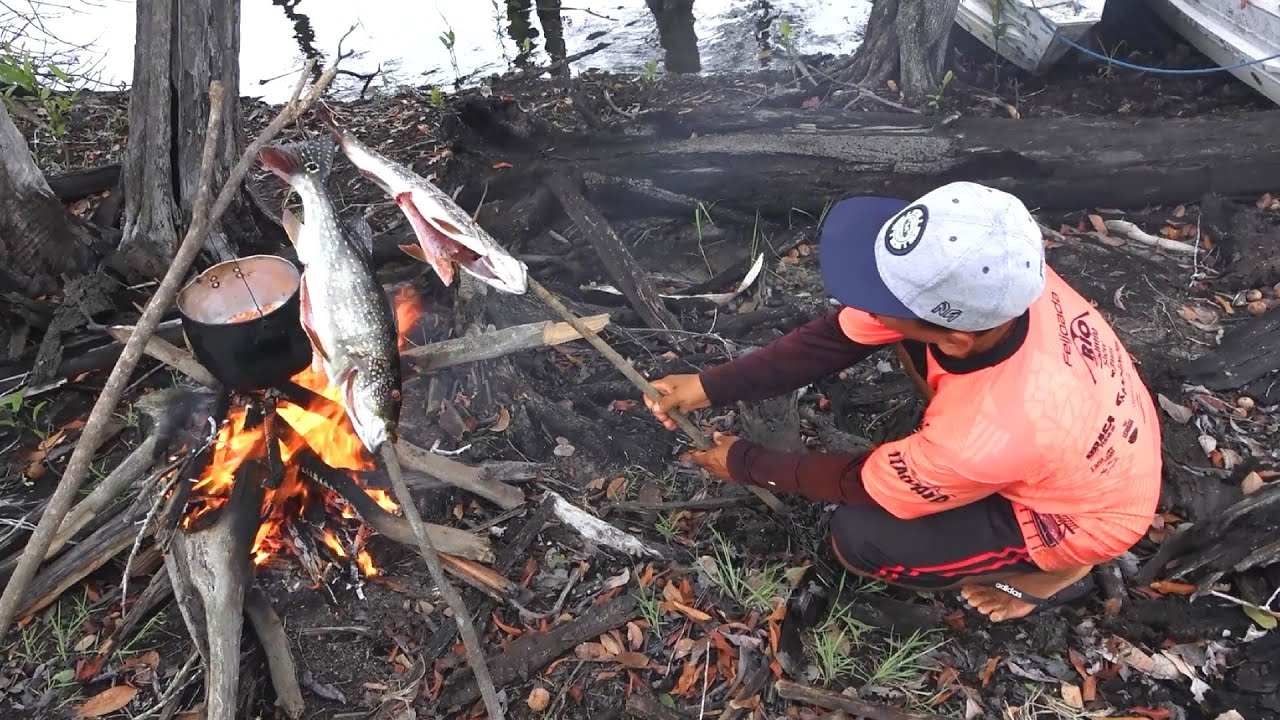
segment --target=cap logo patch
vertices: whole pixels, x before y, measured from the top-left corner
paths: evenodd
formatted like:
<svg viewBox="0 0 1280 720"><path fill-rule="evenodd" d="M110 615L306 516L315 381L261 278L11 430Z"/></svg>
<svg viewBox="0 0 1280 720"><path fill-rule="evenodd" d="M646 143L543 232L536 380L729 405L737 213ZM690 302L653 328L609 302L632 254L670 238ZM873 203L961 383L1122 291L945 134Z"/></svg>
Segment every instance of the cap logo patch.
<svg viewBox="0 0 1280 720"><path fill-rule="evenodd" d="M921 240L928 221L928 211L925 205L916 205L906 209L892 220L885 232L885 244L888 251L892 254L900 256L911 252Z"/></svg>
<svg viewBox="0 0 1280 720"><path fill-rule="evenodd" d="M958 319L964 312L960 309L952 307L948 301L942 301L932 308L932 313L939 316L947 322L950 323Z"/></svg>

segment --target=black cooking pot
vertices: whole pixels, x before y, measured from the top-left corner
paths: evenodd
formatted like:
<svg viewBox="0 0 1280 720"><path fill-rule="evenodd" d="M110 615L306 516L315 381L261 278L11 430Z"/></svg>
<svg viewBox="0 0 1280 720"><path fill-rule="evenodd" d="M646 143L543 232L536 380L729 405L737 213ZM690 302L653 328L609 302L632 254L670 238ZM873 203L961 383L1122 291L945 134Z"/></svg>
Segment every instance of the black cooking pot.
<svg viewBox="0 0 1280 720"><path fill-rule="evenodd" d="M300 272L293 264L276 256L256 255L214 265L199 275L178 293L177 304L187 342L196 358L219 380L230 388L240 391L267 389L281 384L308 366L313 355L310 342L300 323Z"/></svg>

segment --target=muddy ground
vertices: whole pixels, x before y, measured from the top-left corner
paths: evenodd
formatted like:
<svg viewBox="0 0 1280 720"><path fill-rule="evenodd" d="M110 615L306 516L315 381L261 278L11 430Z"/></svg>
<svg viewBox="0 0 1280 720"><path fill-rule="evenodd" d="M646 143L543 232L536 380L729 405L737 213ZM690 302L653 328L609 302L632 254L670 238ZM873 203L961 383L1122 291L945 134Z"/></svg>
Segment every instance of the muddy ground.
<svg viewBox="0 0 1280 720"><path fill-rule="evenodd" d="M603 598L635 597L639 607L631 623L566 649L558 660L504 689L510 717L617 718L627 695L649 691L687 718L727 709L730 687L770 660L781 607L808 566L839 603L803 635L811 655L786 673L800 683L856 689L864 699L960 717L1075 718L1090 712L1146 718L1215 718L1232 709L1249 720L1276 716L1280 640L1232 603L1211 597L1188 601L1186 584L1131 584L1121 601L1096 595L1079 605L993 628L947 593L928 595L866 585L840 577L823 538L826 509L789 498L797 519L788 523L747 499L725 510L606 511L612 504L676 502L731 492L677 461L686 444L651 421L633 389L581 342L439 373L445 409L419 401L433 383L426 375L407 379L405 421L410 440L461 452L462 461L527 460L545 464L524 513L488 528L500 553L549 490L597 512L662 553L642 559L590 544L553 519L506 575L524 588L515 606L480 618L492 658L520 635L548 630L596 612ZM1224 331L1249 321L1245 292L1271 290L1280 273L1247 270L1280 249L1280 205L1267 198L1189 199L1174 207L1088 208L1039 220L1060 235L1047 241L1049 263L1098 306L1120 332L1150 389L1190 412L1190 419L1162 413L1167 454L1162 515L1125 563L1131 577L1184 522L1204 523L1243 497L1247 474L1270 479L1276 422L1273 406L1239 409L1237 394L1184 388L1181 368L1217 345ZM541 279L585 313L612 312L608 339L649 377L695 370L767 341L829 306L818 276L817 217L800 212L747 225L719 215L713 203L702 213L627 219L623 208L600 205L639 262L674 293L763 252L765 268L758 283L725 305L673 302L688 333L669 340L643 327L633 310L581 285L612 282L579 232L557 211L517 247ZM644 79L586 74L570 84L499 78L488 93L439 98L418 90L335 107L363 140L436 180L472 210L504 166L533 160L485 134L496 109L536 130L532 142L552 154L557 141L600 126L625 133L632 115L712 103L799 108L841 102L843 87L776 74L737 77ZM307 691L308 717L415 717L482 717L480 706L447 714L437 702L467 678L459 647L428 664L420 656L445 619L416 557L376 537L369 547L385 572L357 588L342 580L320 589L306 587L286 561L260 577L284 619ZM93 677L76 681L97 635L118 611L119 565L110 564L8 639L0 669L0 705L8 717L59 718L113 684L139 687L131 716L153 705L191 649L184 626L172 605ZM956 40L953 81L928 113L1029 117L1058 115L1183 116L1252 112L1270 106L1239 83L1220 77L1167 79L1081 60L1042 78L1028 78L962 37ZM920 407L896 362L885 354L807 389L800 400L805 440L812 448L835 447L853 435L879 442L910 432ZM97 371L6 414L4 499L21 504L50 491L105 373ZM86 96L75 108L69 136L56 145L25 125L43 168L49 173L117 161L124 143L126 97ZM381 269L387 283L411 282L428 311L412 338L420 344L448 336L455 291L393 253ZM331 186L349 212L365 212L378 233L404 232L397 209L342 162ZM446 489L419 503L428 518L462 527L480 527L497 514L491 505ZM1096 221L1116 217L1201 248L1193 257L1158 254L1096 229ZM1181 44L1117 50L1116 58L1168 67L1203 67L1207 61ZM1224 592L1261 605L1280 582L1277 567L1222 577ZM820 711L766 691L745 698L757 717L819 717ZM547 318L544 310L512 298L489 298L485 320L499 326ZM122 431L95 466L107 470L142 434L136 415L121 409ZM244 681L259 692L258 709L271 716L271 690L258 652ZM701 413L704 428L737 429L738 414L731 408ZM1208 690L1178 672L1160 674L1153 658L1177 658ZM271 109L246 102L247 132L270 121ZM1275 533L1274 516L1248 527L1240 543ZM175 380L161 370L137 383L136 396ZM259 172L254 183L265 198L279 197L281 187ZM1116 637L1143 650L1118 660ZM517 197L486 197L498 215ZM199 684L188 687L185 709L199 701ZM886 110L882 103L863 100L854 109ZM1205 453L1203 435L1215 437L1217 454ZM816 71L840 61L811 57ZM87 216L96 199L71 208ZM739 275L709 291L730 290Z"/></svg>

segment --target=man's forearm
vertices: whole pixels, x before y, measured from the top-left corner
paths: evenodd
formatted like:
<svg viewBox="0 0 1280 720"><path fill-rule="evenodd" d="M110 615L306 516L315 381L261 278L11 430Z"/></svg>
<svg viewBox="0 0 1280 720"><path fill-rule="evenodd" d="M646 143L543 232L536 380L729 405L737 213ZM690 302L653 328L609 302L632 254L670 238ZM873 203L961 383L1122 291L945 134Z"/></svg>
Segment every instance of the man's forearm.
<svg viewBox="0 0 1280 720"><path fill-rule="evenodd" d="M835 312L810 321L756 351L719 366L706 369L699 374L706 394L712 405L723 405L737 401L764 400L797 389L854 365L872 354L878 347L859 344L848 339L841 330Z"/></svg>
<svg viewBox="0 0 1280 720"><path fill-rule="evenodd" d="M755 443L740 439L729 449L728 466L731 476L736 482L798 494L818 502L833 502L851 505L876 503L865 490L861 477L861 471L866 455L849 453L789 453L773 451Z"/></svg>

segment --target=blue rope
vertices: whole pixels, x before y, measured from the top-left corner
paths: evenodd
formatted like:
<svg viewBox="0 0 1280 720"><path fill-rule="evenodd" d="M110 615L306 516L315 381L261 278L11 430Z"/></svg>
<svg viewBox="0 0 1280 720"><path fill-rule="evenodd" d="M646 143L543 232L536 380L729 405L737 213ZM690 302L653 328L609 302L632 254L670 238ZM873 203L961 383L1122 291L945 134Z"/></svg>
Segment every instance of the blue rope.
<svg viewBox="0 0 1280 720"><path fill-rule="evenodd" d="M1203 75L1233 70L1256 65L1280 58L1280 53L1264 58L1237 63L1232 65L1209 68L1191 69L1170 69L1139 65L1112 58L1087 48L1060 34L1060 29L1055 27L1054 39L1058 40L1077 51L1098 60L1103 61L1109 64L1145 73L1180 76ZM1052 24L1045 18L1036 2L1032 0L1031 5L1032 10L1043 20L1048 24Z"/></svg>

